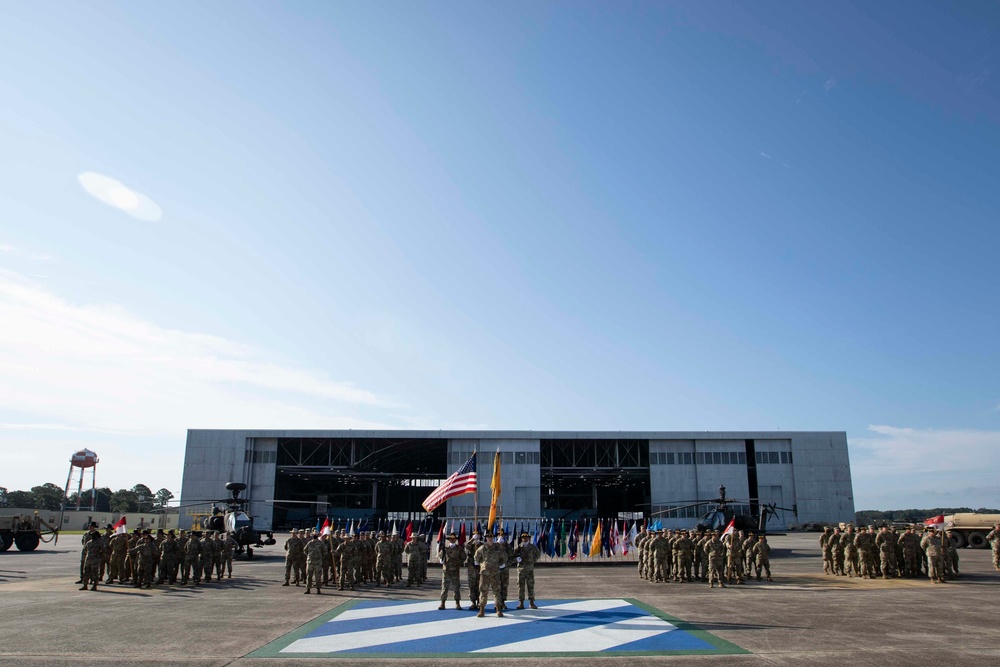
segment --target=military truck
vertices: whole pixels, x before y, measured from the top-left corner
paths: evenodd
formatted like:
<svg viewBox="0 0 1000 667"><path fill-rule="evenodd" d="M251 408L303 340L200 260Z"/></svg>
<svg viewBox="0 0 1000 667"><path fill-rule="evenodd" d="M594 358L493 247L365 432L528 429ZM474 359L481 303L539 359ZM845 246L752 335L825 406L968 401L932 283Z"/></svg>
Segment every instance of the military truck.
<svg viewBox="0 0 1000 667"><path fill-rule="evenodd" d="M956 547L961 548L966 546L979 549L990 547L985 536L993 529L995 524L1000 523L1000 514L959 513L944 516L946 529L952 530L952 540Z"/></svg>
<svg viewBox="0 0 1000 667"><path fill-rule="evenodd" d="M58 529L39 517L37 512L32 515L28 514L21 514L6 516L0 516L0 552L5 552L14 544L20 552L34 551L43 542L47 542L58 536ZM46 535L53 536L45 540Z"/></svg>

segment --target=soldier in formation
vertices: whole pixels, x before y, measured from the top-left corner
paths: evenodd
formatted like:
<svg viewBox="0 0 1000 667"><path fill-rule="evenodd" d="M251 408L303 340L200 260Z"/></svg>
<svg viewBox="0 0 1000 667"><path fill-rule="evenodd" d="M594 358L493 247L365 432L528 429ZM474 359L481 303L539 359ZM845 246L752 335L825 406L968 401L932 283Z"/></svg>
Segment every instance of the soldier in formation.
<svg viewBox="0 0 1000 667"><path fill-rule="evenodd" d="M457 544L457 534L449 533L445 544L441 545L438 552L438 558L443 567L440 603L439 610L444 610L450 588L454 590L455 608L461 610L460 598L461 578L461 569L466 561L466 551Z"/></svg>
<svg viewBox="0 0 1000 667"><path fill-rule="evenodd" d="M668 530L652 530L644 529L636 537L635 544L638 554L638 568L640 578L656 583L701 581L710 583L710 586L729 584L743 584L747 573L757 566L757 561L770 582L769 559L769 546L758 547L759 541L755 535L748 535L743 531L735 531L723 536L718 531Z"/></svg>
<svg viewBox="0 0 1000 667"><path fill-rule="evenodd" d="M520 536L520 544L514 551L514 558L518 574L518 597L519 603L516 609L524 609L524 604L526 593L531 609L537 609L535 601L535 587L534 566L541 554L538 548L530 542L530 535L526 532L522 532Z"/></svg>
<svg viewBox="0 0 1000 667"><path fill-rule="evenodd" d="M992 560L994 568L998 571L1000 571L1000 523L996 523L994 529L985 537L991 545L992 551Z"/></svg>
<svg viewBox="0 0 1000 667"><path fill-rule="evenodd" d="M833 574L855 578L879 578L888 579L927 576L933 581L944 583L948 578L959 578L959 557L951 531L943 533L931 528L909 526L903 530L892 527L863 526L856 530L850 524L843 533L838 529L827 529L823 535L840 535L840 544L844 553L845 568L836 567L836 554ZM828 574L826 557L824 552L824 573ZM821 549L825 543L821 537Z"/></svg>
<svg viewBox="0 0 1000 667"><path fill-rule="evenodd" d="M476 551L483 543L479 531L474 531L465 545L466 554L467 582L471 604L470 609L478 612L480 595L479 582L480 577L479 568L475 561L475 555Z"/></svg>
<svg viewBox="0 0 1000 667"><path fill-rule="evenodd" d="M506 551L501 545L495 543L492 534L488 533L484 536L484 544L476 550L474 563L480 568L480 596L477 616L483 618L490 591L492 590L497 617L503 617L503 600L500 585L500 575L503 569L506 569L507 556Z"/></svg>
<svg viewBox="0 0 1000 667"><path fill-rule="evenodd" d="M97 584L100 579L100 570L105 550L100 532L90 531L84 536L85 540L81 555L81 579L79 583L83 583L80 590L88 590L88 583L91 591L97 591Z"/></svg>
<svg viewBox="0 0 1000 667"><path fill-rule="evenodd" d="M321 583L323 575L323 552L325 548L324 543L319 539L319 535L313 532L304 548L306 579L306 590L303 594L310 594L311 588L315 587L317 594L321 594Z"/></svg>

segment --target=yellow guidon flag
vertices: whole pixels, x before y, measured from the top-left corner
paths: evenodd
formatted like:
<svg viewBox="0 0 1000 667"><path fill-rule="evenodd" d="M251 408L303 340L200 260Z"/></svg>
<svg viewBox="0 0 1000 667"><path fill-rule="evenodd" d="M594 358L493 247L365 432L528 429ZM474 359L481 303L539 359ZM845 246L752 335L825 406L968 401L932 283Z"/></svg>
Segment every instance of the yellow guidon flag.
<svg viewBox="0 0 1000 667"><path fill-rule="evenodd" d="M501 491L500 455L499 448L495 454L491 484L492 496L488 521L487 528L487 532L491 531L496 520L497 510L497 505Z"/></svg>
<svg viewBox="0 0 1000 667"><path fill-rule="evenodd" d="M591 556L599 556L602 552L602 524L599 518L592 541L589 554Z"/></svg>

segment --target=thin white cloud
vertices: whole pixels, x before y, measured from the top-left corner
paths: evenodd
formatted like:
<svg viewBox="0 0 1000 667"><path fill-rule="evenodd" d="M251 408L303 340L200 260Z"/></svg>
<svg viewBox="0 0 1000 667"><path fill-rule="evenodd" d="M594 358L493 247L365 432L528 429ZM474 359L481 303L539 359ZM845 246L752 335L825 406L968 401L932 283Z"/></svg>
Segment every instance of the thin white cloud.
<svg viewBox="0 0 1000 667"><path fill-rule="evenodd" d="M765 152L761 151L759 151L759 155L767 159L772 159L772 156Z"/></svg>
<svg viewBox="0 0 1000 667"><path fill-rule="evenodd" d="M123 308L105 304L74 304L10 272L0 271L0 312L4 312L4 326L0 328L0 409L8 428L23 422L22 430L49 424L55 429L156 434L179 436L188 428L384 428L388 425L361 416L361 412L400 407L348 382L335 381L318 371L299 367L263 350L212 335L168 328L136 317Z"/></svg>
<svg viewBox="0 0 1000 667"><path fill-rule="evenodd" d="M0 245L0 253L2 253L21 258L24 258L35 261L44 261L51 260L52 256L46 253L42 253L30 250L13 245L4 243Z"/></svg>
<svg viewBox="0 0 1000 667"><path fill-rule="evenodd" d="M995 494L983 493L982 489L993 483L1000 471L1000 431L949 429L920 429L871 424L868 429L872 436L850 439L852 471L857 509L902 509L910 507L968 506L973 508L995 504Z"/></svg>
<svg viewBox="0 0 1000 667"><path fill-rule="evenodd" d="M139 220L154 222L159 221L162 216L162 209L149 197L131 188L114 178L94 172L85 172L78 175L78 180L85 191L100 201L112 207L120 210Z"/></svg>
<svg viewBox="0 0 1000 667"><path fill-rule="evenodd" d="M838 84L838 79L830 77L824 84L823 87L825 92L828 93L835 88Z"/></svg>

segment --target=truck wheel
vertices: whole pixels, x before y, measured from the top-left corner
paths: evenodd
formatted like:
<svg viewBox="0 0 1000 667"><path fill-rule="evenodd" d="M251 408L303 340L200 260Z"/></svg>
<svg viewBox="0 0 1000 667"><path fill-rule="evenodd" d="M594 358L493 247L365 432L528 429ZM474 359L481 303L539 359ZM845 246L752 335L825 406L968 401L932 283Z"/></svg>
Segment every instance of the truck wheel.
<svg viewBox="0 0 1000 667"><path fill-rule="evenodd" d="M960 548L964 548L967 544L964 534L955 531L952 535L951 540L954 547L958 549Z"/></svg>
<svg viewBox="0 0 1000 667"><path fill-rule="evenodd" d="M5 552L12 546L13 542L13 535L8 533L0 534L0 552Z"/></svg>
<svg viewBox="0 0 1000 667"><path fill-rule="evenodd" d="M19 533L14 536L14 542L18 550L24 552L34 551L39 546L39 537L37 533L31 532L26 532L24 533Z"/></svg>
<svg viewBox="0 0 1000 667"><path fill-rule="evenodd" d="M986 548L988 544L985 536L982 532L974 531L968 534L967 538L970 548L981 549Z"/></svg>

